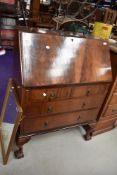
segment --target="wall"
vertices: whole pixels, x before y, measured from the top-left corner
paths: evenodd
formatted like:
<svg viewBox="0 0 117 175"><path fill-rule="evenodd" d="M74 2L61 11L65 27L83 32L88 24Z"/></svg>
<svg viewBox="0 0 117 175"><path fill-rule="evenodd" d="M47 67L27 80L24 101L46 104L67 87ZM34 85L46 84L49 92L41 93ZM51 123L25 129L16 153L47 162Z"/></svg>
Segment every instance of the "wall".
<svg viewBox="0 0 117 175"><path fill-rule="evenodd" d="M5 55L1 56L0 57L0 112L1 112L3 101L5 95L5 91L7 86L8 79L13 77L13 72L14 60L13 62L14 58L13 60L14 56L14 52L9 50L10 51L7 51Z"/></svg>

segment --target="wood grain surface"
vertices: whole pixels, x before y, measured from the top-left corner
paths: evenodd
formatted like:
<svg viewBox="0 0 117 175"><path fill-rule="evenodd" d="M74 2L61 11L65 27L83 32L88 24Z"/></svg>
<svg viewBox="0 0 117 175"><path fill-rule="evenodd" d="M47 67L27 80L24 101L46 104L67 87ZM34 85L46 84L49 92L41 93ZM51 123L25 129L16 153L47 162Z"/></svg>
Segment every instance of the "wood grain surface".
<svg viewBox="0 0 117 175"><path fill-rule="evenodd" d="M20 46L20 55L22 71L22 85L26 87L33 87L53 85L72 84L84 83L99 82L107 82L112 80L111 70L111 66L109 54L109 48L107 42L101 41L102 40L89 39L73 37L61 36L50 33L37 33L21 31L19 32Z"/></svg>

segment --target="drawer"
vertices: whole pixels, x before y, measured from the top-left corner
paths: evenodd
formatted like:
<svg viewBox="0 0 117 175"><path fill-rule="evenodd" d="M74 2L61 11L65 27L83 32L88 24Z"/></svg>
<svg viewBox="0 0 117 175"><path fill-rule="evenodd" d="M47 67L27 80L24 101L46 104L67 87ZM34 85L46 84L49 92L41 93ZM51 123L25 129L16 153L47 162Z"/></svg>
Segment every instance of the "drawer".
<svg viewBox="0 0 117 175"><path fill-rule="evenodd" d="M32 115L37 115L39 114L44 115L60 113L71 112L81 110L83 110L95 108L100 108L98 107L102 104L103 100L103 96L101 95L94 95L96 96L91 96L82 98L78 98L65 100L55 101L57 102L53 101L55 102L52 101L44 103L33 103L30 105L25 106L25 108L23 108L24 114L27 115L29 115L27 114L34 116Z"/></svg>
<svg viewBox="0 0 117 175"><path fill-rule="evenodd" d="M71 93L71 87L65 87L61 88L52 88L36 89L25 89L24 91L24 95L26 99L24 99L26 104L33 102L37 103L35 102L49 101L63 99L69 98Z"/></svg>
<svg viewBox="0 0 117 175"><path fill-rule="evenodd" d="M40 102L49 101L54 101L63 99L76 98L87 96L98 95L98 94L102 94L106 93L107 90L109 85L107 84L97 85L79 86L74 86L55 88L50 88L34 89L24 89L23 95L23 99L22 103L28 104Z"/></svg>
<svg viewBox="0 0 117 175"><path fill-rule="evenodd" d="M42 114L45 114L43 115L51 113L52 114L57 113L70 112L75 111L88 109L93 108L98 108L102 102L103 96L101 95L97 96L93 96L81 98L75 99L71 99L65 100L54 102L49 102L45 104L43 109L42 110ZM96 99L95 101L94 103L94 99Z"/></svg>
<svg viewBox="0 0 117 175"><path fill-rule="evenodd" d="M89 96L99 94L103 94L107 92L109 85L110 84L99 84L101 85L97 84L99 85L93 85L81 86L77 86L72 88L72 97L76 97Z"/></svg>
<svg viewBox="0 0 117 175"><path fill-rule="evenodd" d="M117 104L113 105L109 105L104 115L104 117L111 115L117 114Z"/></svg>
<svg viewBox="0 0 117 175"><path fill-rule="evenodd" d="M109 103L110 105L117 104L117 93L114 93Z"/></svg>
<svg viewBox="0 0 117 175"><path fill-rule="evenodd" d="M39 117L34 119L28 118L30 119L25 118L22 122L21 124L23 125L23 132L26 133L31 133L39 131L44 131L52 129L60 128L65 127L72 125L78 124L79 123L83 123L92 121L96 119L98 111L97 109L93 109L95 110L91 110L79 112L70 113L58 115L48 116Z"/></svg>

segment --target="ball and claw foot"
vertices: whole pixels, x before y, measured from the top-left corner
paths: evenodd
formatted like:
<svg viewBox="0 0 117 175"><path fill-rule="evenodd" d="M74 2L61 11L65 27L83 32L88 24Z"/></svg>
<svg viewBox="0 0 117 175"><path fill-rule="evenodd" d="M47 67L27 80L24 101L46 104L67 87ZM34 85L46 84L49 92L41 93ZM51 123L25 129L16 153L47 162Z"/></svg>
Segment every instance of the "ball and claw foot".
<svg viewBox="0 0 117 175"><path fill-rule="evenodd" d="M88 125L87 125L83 126L83 127L86 132L85 136L84 134L84 139L88 141L89 140L91 140L93 135L94 129Z"/></svg>
<svg viewBox="0 0 117 175"><path fill-rule="evenodd" d="M23 152L23 148L20 147L19 149L14 152L15 158L18 159L25 157L24 156Z"/></svg>

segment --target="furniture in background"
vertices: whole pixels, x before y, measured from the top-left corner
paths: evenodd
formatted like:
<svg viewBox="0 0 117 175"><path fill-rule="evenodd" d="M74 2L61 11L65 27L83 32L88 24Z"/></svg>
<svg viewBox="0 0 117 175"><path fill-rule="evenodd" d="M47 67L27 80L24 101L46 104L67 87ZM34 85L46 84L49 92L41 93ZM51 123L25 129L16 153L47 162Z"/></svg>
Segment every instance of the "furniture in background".
<svg viewBox="0 0 117 175"><path fill-rule="evenodd" d="M19 14L20 14L18 20L18 25L21 26L19 25L24 26L32 26L39 21L39 16L40 4L40 0L29 0L27 1L17 0L17 6Z"/></svg>
<svg viewBox="0 0 117 175"><path fill-rule="evenodd" d="M117 23L117 11L115 10L113 10L108 8L106 9L105 10L104 23L111 24L112 25Z"/></svg>
<svg viewBox="0 0 117 175"><path fill-rule="evenodd" d="M15 0L1 0L0 3L0 46L4 48L10 49L14 48L16 37L16 4Z"/></svg>
<svg viewBox="0 0 117 175"><path fill-rule="evenodd" d="M35 18L39 18L40 5L40 1L38 0L32 0L31 5L32 3L31 10L31 15L32 13L31 17L35 19Z"/></svg>
<svg viewBox="0 0 117 175"><path fill-rule="evenodd" d="M110 130L116 126L117 116L117 47L115 43L115 46L110 46L110 52L111 64L113 77L113 81L109 89L109 91L104 103L102 107L102 110L100 111L99 118L98 122L92 124L92 125L90 126L94 128L94 132L93 135L99 134Z"/></svg>
<svg viewBox="0 0 117 175"><path fill-rule="evenodd" d="M31 28L31 29L26 30L21 29L19 32L19 37L20 45L16 48L19 48L19 58L17 57L14 69L14 81L15 81L19 98L20 104L23 110L23 117L19 129L17 136L16 142L19 149L15 153L16 157L19 158L23 157L23 145L30 140L31 136L39 133L44 133L57 130L59 129L73 127L78 125L82 125L86 131L85 140L91 139L94 131L90 124L97 121L98 115L100 110L108 91L112 79L110 58L109 55L109 48L107 43L100 40L80 38L78 38L75 36L62 36L57 33L53 32L53 33L46 30L36 30Z"/></svg>

